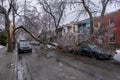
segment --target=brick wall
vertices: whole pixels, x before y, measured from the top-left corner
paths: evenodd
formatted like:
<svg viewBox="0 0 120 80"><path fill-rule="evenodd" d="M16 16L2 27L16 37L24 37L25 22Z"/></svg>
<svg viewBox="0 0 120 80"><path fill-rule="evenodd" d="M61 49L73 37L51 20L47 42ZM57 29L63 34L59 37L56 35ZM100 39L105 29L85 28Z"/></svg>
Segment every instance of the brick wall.
<svg viewBox="0 0 120 80"><path fill-rule="evenodd" d="M113 18L114 22L114 26L115 38L115 42L116 44L120 44L120 10L117 10L117 11L106 14L104 17L103 23L104 27L105 27L109 25L109 19L112 18ZM94 23L95 27L96 27L98 28L99 24L98 26L99 22L98 24L99 20L99 17L95 17L94 19Z"/></svg>

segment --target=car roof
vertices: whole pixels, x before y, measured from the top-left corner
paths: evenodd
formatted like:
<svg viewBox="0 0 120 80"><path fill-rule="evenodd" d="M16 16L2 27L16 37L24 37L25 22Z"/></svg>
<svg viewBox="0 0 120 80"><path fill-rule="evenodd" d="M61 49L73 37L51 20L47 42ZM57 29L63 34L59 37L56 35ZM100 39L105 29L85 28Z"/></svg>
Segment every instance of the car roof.
<svg viewBox="0 0 120 80"><path fill-rule="evenodd" d="M118 50L115 51L119 53L120 53L120 49Z"/></svg>

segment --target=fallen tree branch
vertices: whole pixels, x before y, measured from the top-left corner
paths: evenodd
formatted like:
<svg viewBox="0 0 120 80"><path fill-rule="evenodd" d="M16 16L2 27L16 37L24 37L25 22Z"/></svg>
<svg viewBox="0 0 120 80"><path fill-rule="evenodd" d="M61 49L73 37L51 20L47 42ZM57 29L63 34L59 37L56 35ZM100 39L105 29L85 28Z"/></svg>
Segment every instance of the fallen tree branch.
<svg viewBox="0 0 120 80"><path fill-rule="evenodd" d="M42 44L47 44L57 47L57 45L55 45L55 44L51 42L47 42L39 40L40 39L35 36L33 35L35 34L33 34L24 27L22 26L18 26L20 27L15 28L13 32L13 35L15 35L15 32L20 29L22 29L26 32L33 38L37 41L41 43Z"/></svg>

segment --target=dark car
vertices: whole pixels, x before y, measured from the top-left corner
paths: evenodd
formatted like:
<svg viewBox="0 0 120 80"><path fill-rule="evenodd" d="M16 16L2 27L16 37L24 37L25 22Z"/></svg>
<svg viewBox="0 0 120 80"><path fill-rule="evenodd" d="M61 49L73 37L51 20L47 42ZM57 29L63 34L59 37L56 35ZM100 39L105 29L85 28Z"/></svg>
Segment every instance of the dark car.
<svg viewBox="0 0 120 80"><path fill-rule="evenodd" d="M24 40L20 40L22 41L18 42L18 47L17 45L18 49L18 53L27 53L32 52L32 48L29 41Z"/></svg>
<svg viewBox="0 0 120 80"><path fill-rule="evenodd" d="M98 59L111 59L112 56L109 54L101 51L96 45L92 45L86 44L87 45L82 45L79 49L79 51L82 56L86 56L91 57Z"/></svg>

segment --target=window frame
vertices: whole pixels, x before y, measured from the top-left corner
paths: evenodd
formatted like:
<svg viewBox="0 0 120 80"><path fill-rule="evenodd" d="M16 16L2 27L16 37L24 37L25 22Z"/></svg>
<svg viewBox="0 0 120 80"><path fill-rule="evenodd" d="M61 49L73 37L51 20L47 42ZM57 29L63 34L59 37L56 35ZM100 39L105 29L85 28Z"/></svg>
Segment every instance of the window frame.
<svg viewBox="0 0 120 80"><path fill-rule="evenodd" d="M109 25L114 25L114 18L112 17L110 18L109 19Z"/></svg>
<svg viewBox="0 0 120 80"><path fill-rule="evenodd" d="M109 41L108 39L109 43L115 43L115 33L113 33L115 32L111 33L108 37ZM113 35L114 39L114 41L111 41L111 35Z"/></svg>

